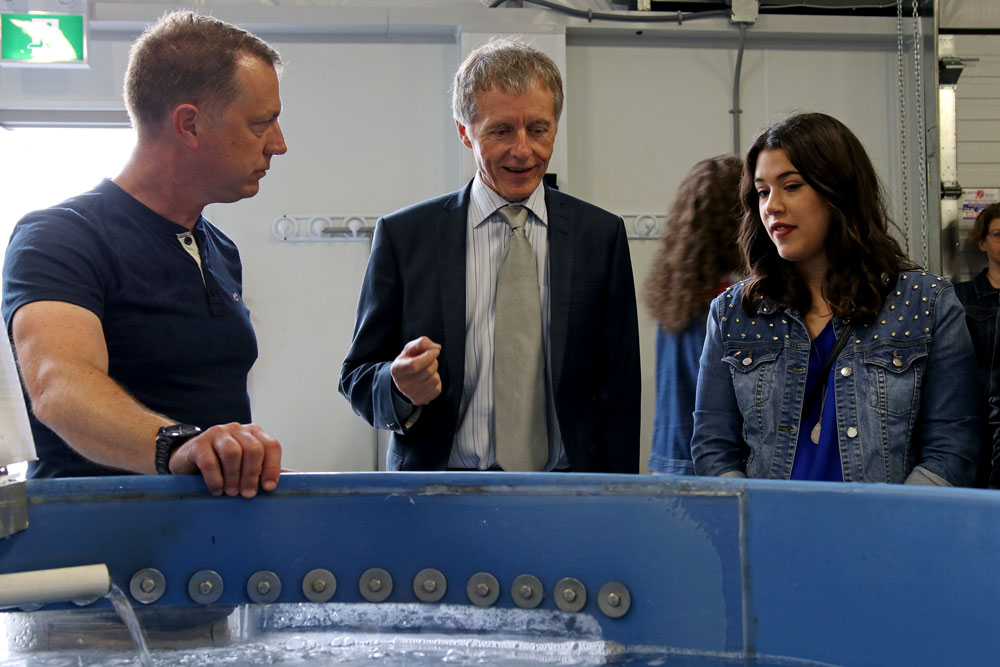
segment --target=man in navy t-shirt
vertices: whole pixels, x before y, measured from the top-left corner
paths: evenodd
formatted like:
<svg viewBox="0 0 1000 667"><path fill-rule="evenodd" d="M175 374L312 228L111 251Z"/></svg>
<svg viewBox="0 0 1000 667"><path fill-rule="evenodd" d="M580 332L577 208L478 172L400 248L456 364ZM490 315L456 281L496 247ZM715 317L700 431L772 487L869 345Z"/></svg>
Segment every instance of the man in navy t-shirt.
<svg viewBox="0 0 1000 667"><path fill-rule="evenodd" d="M27 214L14 229L5 259L2 310L17 355L31 409L30 419L39 459L28 468L30 477L54 477L141 473L201 474L212 493L249 496L277 487L282 449L278 441L251 422L246 377L257 356L256 339L242 295L242 269L236 245L200 214L208 203L231 202L256 194L273 156L287 152L279 123L278 54L259 38L223 21L189 12L174 12L147 29L132 47L125 83L126 104L138 137L133 155L117 177L52 208Z"/></svg>

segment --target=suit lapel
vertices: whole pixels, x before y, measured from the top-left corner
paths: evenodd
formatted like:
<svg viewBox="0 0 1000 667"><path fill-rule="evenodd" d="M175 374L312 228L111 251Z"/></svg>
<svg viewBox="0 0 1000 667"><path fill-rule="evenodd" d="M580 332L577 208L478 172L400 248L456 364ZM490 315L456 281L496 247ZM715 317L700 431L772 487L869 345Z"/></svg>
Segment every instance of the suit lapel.
<svg viewBox="0 0 1000 667"><path fill-rule="evenodd" d="M437 249L437 263L441 288L441 301L444 333L443 350L450 380L447 389L447 397L454 410L453 414L456 421L463 391L464 375L466 301L466 230L471 183L446 201L442 215L436 221Z"/></svg>
<svg viewBox="0 0 1000 667"><path fill-rule="evenodd" d="M572 209L558 192L552 189L546 188L546 206L550 229L549 236L549 260L550 324L549 329L553 384L553 391L558 389L562 372L568 328L569 308L573 262L573 240Z"/></svg>

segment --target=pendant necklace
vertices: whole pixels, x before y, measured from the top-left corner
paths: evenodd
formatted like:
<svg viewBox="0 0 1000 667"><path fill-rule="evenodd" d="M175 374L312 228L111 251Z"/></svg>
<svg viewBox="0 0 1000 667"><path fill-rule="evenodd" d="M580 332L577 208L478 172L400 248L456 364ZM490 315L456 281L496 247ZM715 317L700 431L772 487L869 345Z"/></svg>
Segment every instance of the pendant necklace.
<svg viewBox="0 0 1000 667"><path fill-rule="evenodd" d="M813 443L818 445L820 440L821 430L824 410L828 387L828 383L824 388L822 397L821 410L818 421L817 422L811 431L810 438Z"/></svg>
<svg viewBox="0 0 1000 667"><path fill-rule="evenodd" d="M810 432L810 440L815 444L819 444L823 416L828 387L828 383L824 383L820 415L817 422ZM815 340L811 344L811 354L815 349ZM818 352L817 353L817 361L820 360ZM822 378L818 378L818 381L822 381Z"/></svg>
<svg viewBox="0 0 1000 667"><path fill-rule="evenodd" d="M854 326L847 324L837 339L835 346L822 366L817 381L822 384L822 403L819 418L816 424L810 432L810 440L815 444L819 444L823 417L829 384L829 374L836 360L846 344L848 339L853 334ZM812 408L820 387L814 386L803 404L802 417Z"/></svg>

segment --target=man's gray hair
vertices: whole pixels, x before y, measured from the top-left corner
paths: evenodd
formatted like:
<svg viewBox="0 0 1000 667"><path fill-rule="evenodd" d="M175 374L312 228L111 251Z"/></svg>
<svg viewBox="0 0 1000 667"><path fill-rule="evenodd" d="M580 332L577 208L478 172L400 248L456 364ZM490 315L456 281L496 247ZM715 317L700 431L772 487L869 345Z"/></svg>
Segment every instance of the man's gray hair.
<svg viewBox="0 0 1000 667"><path fill-rule="evenodd" d="M561 74L555 62L546 54L518 37L497 37L474 50L462 64L455 76L452 91L452 109L455 120L467 126L475 122L478 115L477 96L494 88L511 95L525 94L538 82L553 93L555 120L560 117L564 99Z"/></svg>
<svg viewBox="0 0 1000 667"><path fill-rule="evenodd" d="M281 63L279 54L264 41L243 29L215 18L190 11L182 10L167 14L145 31L132 46L125 81L125 102L134 126L140 134L149 131L155 132L166 117L178 104L191 103L216 112L233 101L240 92L236 78L238 62L244 58L255 58L279 70Z"/></svg>

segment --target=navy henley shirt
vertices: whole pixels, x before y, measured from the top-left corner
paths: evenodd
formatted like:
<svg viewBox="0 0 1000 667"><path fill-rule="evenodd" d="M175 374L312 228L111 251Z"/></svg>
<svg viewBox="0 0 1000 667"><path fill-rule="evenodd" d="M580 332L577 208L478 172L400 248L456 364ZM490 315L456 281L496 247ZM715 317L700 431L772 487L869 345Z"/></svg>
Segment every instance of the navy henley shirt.
<svg viewBox="0 0 1000 667"><path fill-rule="evenodd" d="M19 307L35 301L61 301L91 310L101 320L109 355L109 376L143 405L176 421L206 427L222 423L251 421L246 377L257 356L257 342L242 294L242 269L237 247L228 237L202 217L191 231L201 257L201 267L182 245L187 229L153 212L107 179L94 189L51 208L29 213L15 227L7 250L3 273L2 313L9 335L13 316ZM30 477L96 476L123 473L85 460L31 414L29 418L39 460L29 465Z"/></svg>

